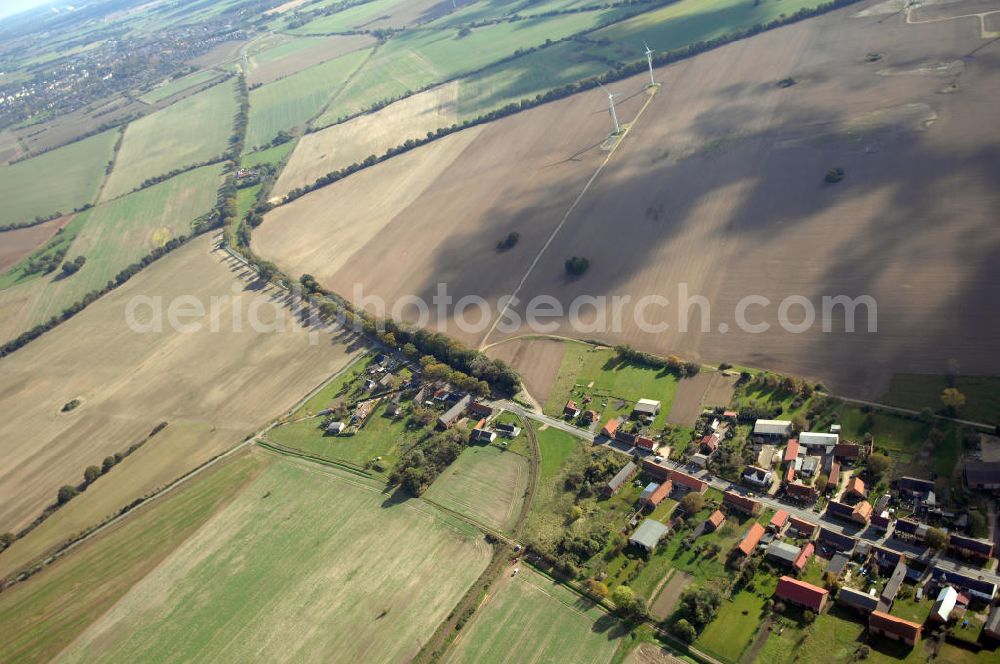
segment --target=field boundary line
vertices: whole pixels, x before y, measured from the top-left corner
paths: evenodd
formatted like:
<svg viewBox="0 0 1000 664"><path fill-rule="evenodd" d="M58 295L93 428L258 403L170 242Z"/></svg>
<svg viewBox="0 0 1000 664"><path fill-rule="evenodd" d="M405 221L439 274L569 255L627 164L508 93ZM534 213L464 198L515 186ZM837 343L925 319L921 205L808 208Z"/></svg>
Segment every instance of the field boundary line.
<svg viewBox="0 0 1000 664"><path fill-rule="evenodd" d="M523 275L504 307L500 311L478 347L481 352L510 306L510 302L515 299L550 245L561 230L575 209L625 140L631 130L639 120L656 95L657 90L654 89L638 112L632 122L624 126L621 136L615 143L604 160L595 171L566 211Z"/></svg>

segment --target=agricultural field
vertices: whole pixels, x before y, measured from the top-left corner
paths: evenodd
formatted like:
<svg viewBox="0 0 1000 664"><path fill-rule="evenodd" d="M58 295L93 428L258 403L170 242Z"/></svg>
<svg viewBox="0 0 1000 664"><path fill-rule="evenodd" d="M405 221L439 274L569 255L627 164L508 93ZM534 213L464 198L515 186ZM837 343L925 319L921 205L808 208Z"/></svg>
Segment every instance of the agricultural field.
<svg viewBox="0 0 1000 664"><path fill-rule="evenodd" d="M505 451L493 445L483 446L471 445L438 477L424 495L430 501L466 516L492 529L503 532L511 532L520 513L529 478L528 460L521 455Z"/></svg>
<svg viewBox="0 0 1000 664"><path fill-rule="evenodd" d="M485 350L490 357L504 361L516 369L521 377L524 388L532 398L540 404L544 404L548 401L551 390L561 367L566 345L561 341L545 339L513 339Z"/></svg>
<svg viewBox="0 0 1000 664"><path fill-rule="evenodd" d="M674 401L668 413L666 422L678 426L693 426L705 408L730 405L737 376L727 376L720 372L702 371L693 377L682 379L679 383Z"/></svg>
<svg viewBox="0 0 1000 664"><path fill-rule="evenodd" d="M4 272L47 242L72 219L72 215L67 215L30 227L0 232L0 274Z"/></svg>
<svg viewBox="0 0 1000 664"><path fill-rule="evenodd" d="M293 150L296 145L296 141L290 141L262 150L247 152L242 155L240 163L242 167L249 168L266 163L280 165Z"/></svg>
<svg viewBox="0 0 1000 664"><path fill-rule="evenodd" d="M879 398L880 403L916 410L929 409L936 411L942 408L941 395L944 389L951 386L946 376L925 374L898 374L893 376L888 391ZM961 418L995 425L1000 423L1000 377L990 376L963 376L955 376L954 386L967 397L966 405L958 410L958 414Z"/></svg>
<svg viewBox="0 0 1000 664"><path fill-rule="evenodd" d="M49 253L61 248L66 250L67 261L83 255L87 262L73 275L64 278L59 270L50 275L31 276L24 273L24 265L17 265L0 279L0 309L5 315L0 334L7 339L53 316L91 291L101 288L120 271L171 239L191 232L191 223L214 208L221 179L221 166L216 165L190 171L148 188L101 204L75 216L39 253Z"/></svg>
<svg viewBox="0 0 1000 664"><path fill-rule="evenodd" d="M233 127L233 121L237 108L235 84L230 81L221 83L128 125L112 171L101 194L101 200L106 201L128 193L141 185L147 179L163 175L174 170L219 157L226 149Z"/></svg>
<svg viewBox="0 0 1000 664"><path fill-rule="evenodd" d="M339 94L342 87L369 56L368 50L358 50L304 70L250 91L250 110L246 141L247 146L264 146L271 142L280 130L288 130L304 124L321 111L330 99Z"/></svg>
<svg viewBox="0 0 1000 664"><path fill-rule="evenodd" d="M298 34L326 34L365 29L370 30L389 28L400 28L428 22L448 9L446 5L436 0L374 0L338 11L328 16L319 18L291 32Z"/></svg>
<svg viewBox="0 0 1000 664"><path fill-rule="evenodd" d="M178 657L188 661L215 661L220 658L329 661L332 652L348 660L397 661L410 659L488 563L492 551L476 531L417 500L386 504L384 490L359 478L291 460L274 461L259 478L118 601L112 609L87 628L61 655L61 662L147 660ZM295 550L294 564L289 564L289 551Z"/></svg>
<svg viewBox="0 0 1000 664"><path fill-rule="evenodd" d="M0 197L4 202L3 210L0 214L0 225L21 223L33 220L37 216L48 216L56 212L70 213L74 209L93 202L104 179L105 167L112 157L114 145L118 137L118 131L110 130L12 165L0 165Z"/></svg>
<svg viewBox="0 0 1000 664"><path fill-rule="evenodd" d="M604 340L698 361L763 366L823 383L834 392L874 398L884 393L894 372L941 372L942 356L1000 375L1000 360L992 350L997 311L967 304L997 300L1000 279L989 253L1000 239L987 211L1000 207L1000 192L989 184L995 168L995 114L988 113L1000 73L976 61L962 64L961 94L938 94L950 82L922 63L960 60L983 42L977 24L945 21L920 25L855 18L857 8L847 8L721 47L657 70L662 86L643 113L645 74L614 83L620 120L636 123L611 157L599 148L608 133L605 97L589 91L477 128L478 134L432 184L424 184L396 223L378 221L380 232L365 244L342 241L348 211L382 206L383 191L408 189L389 161L360 174L381 186L366 198L360 178L351 177L273 211L257 234L263 254L294 273L309 272L332 290L354 297L353 284L365 280L365 291L392 303L407 294L429 299L439 282L448 282L453 298L475 293L492 303L517 289L521 304L511 310L523 323L526 303L539 294L553 295L566 307L580 295L659 296L678 303L682 288L709 301L709 310L693 306L688 332L680 332L680 307L652 307L644 313L653 329L638 325L628 309L622 331L579 330L562 318L550 333ZM803 294L818 310L823 295L871 296L877 302L878 334L868 333L865 306L859 307L856 333L847 332L842 306L829 313L830 333L819 322L803 334L784 331L776 317L779 302ZM447 332L474 346L533 331L525 326L460 328L448 320ZM765 335L736 329L736 304L748 294L766 296L772 305L748 311L748 320L771 325ZM562 261L573 255L591 257L590 270L580 278L566 278ZM512 251L497 255L493 246L510 231L520 231L521 241ZM406 258L405 267L388 272L379 268L388 253ZM848 173L842 183L826 184L823 175L836 164ZM285 247L276 250L268 226L281 226ZM864 56L874 50L893 54L869 63ZM745 260L764 251L782 261ZM814 256L817 244L838 249ZM956 228L937 223L944 218L958 219ZM622 247L614 256L594 248ZM767 178L755 167L766 157ZM789 88L776 85L788 77L796 82ZM324 213L297 214L311 207ZM476 186L455 186L459 178Z"/></svg>
<svg viewBox="0 0 1000 664"><path fill-rule="evenodd" d="M515 577L507 577L495 584L485 602L457 639L445 661L450 663L467 662L495 663L517 661L606 664L611 661L625 631L617 619L578 595L525 566Z"/></svg>
<svg viewBox="0 0 1000 664"><path fill-rule="evenodd" d="M194 87L207 83L220 76L220 71L205 69L167 82L154 88L139 98L140 100L152 104L159 102L179 93Z"/></svg>
<svg viewBox="0 0 1000 664"><path fill-rule="evenodd" d="M247 80L248 85L266 84L344 55L353 51L371 47L374 43L373 38L367 35L345 35L332 37L271 38L255 44L251 53L247 58L248 73Z"/></svg>
<svg viewBox="0 0 1000 664"><path fill-rule="evenodd" d="M272 459L263 453L243 453L218 465L154 503L142 508L36 576L0 595L0 649L7 660L25 662L50 662L90 624L97 620L137 583L157 566L263 472Z"/></svg>
<svg viewBox="0 0 1000 664"><path fill-rule="evenodd" d="M137 496L130 491L146 492L232 446L293 405L294 401L344 366L359 349L344 333L306 329L272 298L272 289L246 290L241 267L213 249L215 239L205 235L174 251L65 323L0 362L0 409L7 414L0 424L0 435L8 442L6 464L0 474L0 531L13 531L31 521L53 499L59 486L80 481L84 469L146 437L156 424L167 422L167 428L148 445L169 441L177 453L169 478L160 474L167 461L145 467L153 473L124 484L101 480L90 490L119 495L102 517ZM176 327L171 324L166 311L160 311L161 330L156 329L156 297L165 306L185 295L185 307ZM252 306L266 330L257 333L248 313ZM60 411L73 398L81 402L71 412ZM159 439L176 428L188 435ZM56 543L70 533L50 533ZM132 302L133 326L125 314ZM14 554L20 542L4 555Z"/></svg>

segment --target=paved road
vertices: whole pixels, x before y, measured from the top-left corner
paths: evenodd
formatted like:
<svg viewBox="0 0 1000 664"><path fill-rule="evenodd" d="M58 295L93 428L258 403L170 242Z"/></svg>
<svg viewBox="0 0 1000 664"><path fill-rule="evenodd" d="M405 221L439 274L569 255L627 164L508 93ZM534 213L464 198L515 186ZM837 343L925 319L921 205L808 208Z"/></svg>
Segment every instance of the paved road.
<svg viewBox="0 0 1000 664"><path fill-rule="evenodd" d="M774 510L783 509L792 516L812 522L839 534L862 538L870 542L893 550L906 551L909 547L904 543L889 537L887 533L872 529L863 529L853 524L830 518L813 510L766 495L756 495L761 503ZM493 404L522 416L550 426L592 443L598 438L593 432L575 426L563 420L529 410L511 401L503 400ZM931 562L938 567L988 581L1000 585L1000 573L968 566L938 554ZM694 470L679 463L664 460L660 465L698 476L708 482L710 486L721 491L734 490L746 494L746 488L719 477L708 477L706 471ZM597 442L615 452L631 457L637 453L641 456L652 456L647 450L610 444L602 437Z"/></svg>

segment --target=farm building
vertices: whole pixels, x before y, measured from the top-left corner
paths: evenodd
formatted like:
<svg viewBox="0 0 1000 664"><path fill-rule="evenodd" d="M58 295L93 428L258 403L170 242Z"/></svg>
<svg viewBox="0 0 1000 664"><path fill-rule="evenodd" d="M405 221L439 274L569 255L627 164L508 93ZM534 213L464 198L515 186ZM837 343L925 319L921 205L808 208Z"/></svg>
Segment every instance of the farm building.
<svg viewBox="0 0 1000 664"><path fill-rule="evenodd" d="M617 418L613 418L607 422L602 429L601 433L609 438L614 438L617 431L620 425L620 420Z"/></svg>
<svg viewBox="0 0 1000 664"><path fill-rule="evenodd" d="M1000 641L1000 607L993 607L984 626L983 634L996 641Z"/></svg>
<svg viewBox="0 0 1000 664"><path fill-rule="evenodd" d="M835 551L852 554L857 542L855 538L835 532L824 527L820 529L818 540L824 545Z"/></svg>
<svg viewBox="0 0 1000 664"><path fill-rule="evenodd" d="M947 585L942 587L930 612L930 618L938 622L947 623L956 605L958 598L958 592L952 587Z"/></svg>
<svg viewBox="0 0 1000 664"><path fill-rule="evenodd" d="M792 567L802 551L800 548L791 544L775 540L768 545L765 551L765 557L786 566Z"/></svg>
<svg viewBox="0 0 1000 664"><path fill-rule="evenodd" d="M690 464L702 469L707 468L709 459L708 455L700 452L691 456L690 460Z"/></svg>
<svg viewBox="0 0 1000 664"><path fill-rule="evenodd" d="M762 506L760 502L756 500L742 495L733 491L726 491L723 497L723 504L727 506L730 510L734 510L749 515L757 515L761 510Z"/></svg>
<svg viewBox="0 0 1000 664"><path fill-rule="evenodd" d="M614 440L628 446L635 446L637 436L635 434L627 432L624 428L619 428L614 436Z"/></svg>
<svg viewBox="0 0 1000 664"><path fill-rule="evenodd" d="M769 524L769 529L775 532L780 533L783 528L787 525L789 518L789 514L786 510L780 509L776 511Z"/></svg>
<svg viewBox="0 0 1000 664"><path fill-rule="evenodd" d="M878 603L878 599L873 596L855 589L845 586L838 591L837 598L837 603L860 612L867 614L877 609Z"/></svg>
<svg viewBox="0 0 1000 664"><path fill-rule="evenodd" d="M882 611L876 610L869 615L869 629L870 633L914 646L920 638L921 628L919 624L896 617Z"/></svg>
<svg viewBox="0 0 1000 664"><path fill-rule="evenodd" d="M742 475L742 482L758 488L765 488L770 487L773 479L772 473L768 470L753 466L748 466L744 471Z"/></svg>
<svg viewBox="0 0 1000 664"><path fill-rule="evenodd" d="M656 487L656 488L643 502L650 507L655 508L665 499L670 495L674 484L669 480L666 480Z"/></svg>
<svg viewBox="0 0 1000 664"><path fill-rule="evenodd" d="M902 584L906 578L908 569L905 563L901 562L896 565L891 576L883 588L880 598L880 606L884 606L886 611L891 607Z"/></svg>
<svg viewBox="0 0 1000 664"><path fill-rule="evenodd" d="M834 578L838 579L843 575L850 558L842 553L837 553L832 557L824 570L826 574L831 574Z"/></svg>
<svg viewBox="0 0 1000 664"><path fill-rule="evenodd" d="M856 461L861 457L861 448L858 444L854 443L838 442L833 448L832 453L835 458L848 463Z"/></svg>
<svg viewBox="0 0 1000 664"><path fill-rule="evenodd" d="M790 439L785 448L782 460L784 464L794 463L798 455L799 447L799 443L797 439Z"/></svg>
<svg viewBox="0 0 1000 664"><path fill-rule="evenodd" d="M812 539L819 527L818 525L797 517L789 517L790 528L795 531L798 536L808 539Z"/></svg>
<svg viewBox="0 0 1000 664"><path fill-rule="evenodd" d="M815 551L815 547L812 542L808 542L802 549L792 565L798 572L804 570Z"/></svg>
<svg viewBox="0 0 1000 664"><path fill-rule="evenodd" d="M790 421L782 420L771 420L759 419L754 423L753 436L760 437L769 440L779 440L788 438L792 433L792 425Z"/></svg>
<svg viewBox="0 0 1000 664"><path fill-rule="evenodd" d="M339 421L335 422L331 422L326 425L325 429L326 433L333 435L338 435L342 433L346 428L346 423Z"/></svg>
<svg viewBox="0 0 1000 664"><path fill-rule="evenodd" d="M775 592L777 598L818 613L822 611L826 605L829 595L828 591L824 589L788 576L782 576L778 582Z"/></svg>
<svg viewBox="0 0 1000 664"><path fill-rule="evenodd" d="M446 429L454 425L465 412L472 400L471 395L465 395L457 401L443 414L438 419L438 423L441 427Z"/></svg>
<svg viewBox="0 0 1000 664"><path fill-rule="evenodd" d="M891 523L891 518L888 511L883 511L880 513L873 513L871 518L870 525L883 531L887 531Z"/></svg>
<svg viewBox="0 0 1000 664"><path fill-rule="evenodd" d="M493 412L493 408L481 402L474 402L470 404L468 409L470 414L479 418L488 418L492 416Z"/></svg>
<svg viewBox="0 0 1000 664"><path fill-rule="evenodd" d="M491 443L495 441L498 435L493 431L483 428L475 428L470 433L470 439L472 442L485 443Z"/></svg>
<svg viewBox="0 0 1000 664"><path fill-rule="evenodd" d="M826 491L836 490L839 483L841 466L839 462L835 461L831 461L829 469Z"/></svg>
<svg viewBox="0 0 1000 664"><path fill-rule="evenodd" d="M843 520L852 520L852 516L854 510L853 506L837 501L830 500L827 506L826 516Z"/></svg>
<svg viewBox="0 0 1000 664"><path fill-rule="evenodd" d="M718 448L721 442L721 437L717 432L703 437L700 444L700 448L703 453L710 455L714 453Z"/></svg>
<svg viewBox="0 0 1000 664"><path fill-rule="evenodd" d="M725 515L719 510L715 510L708 518L706 522L706 529L710 532L717 530L725 521Z"/></svg>
<svg viewBox="0 0 1000 664"><path fill-rule="evenodd" d="M973 560L980 564L984 565L988 563L993 553L994 548L993 543L987 540L983 540L959 535L952 534L949 539L948 548L949 552L959 557L969 560Z"/></svg>
<svg viewBox="0 0 1000 664"><path fill-rule="evenodd" d="M581 417L584 424L589 424L598 421L599 415L596 411L592 410L587 410L582 413Z"/></svg>
<svg viewBox="0 0 1000 664"><path fill-rule="evenodd" d="M655 520L647 518L642 522L629 539L629 544L642 548L651 553L655 551L656 547L661 539L669 532L669 528L665 525Z"/></svg>
<svg viewBox="0 0 1000 664"><path fill-rule="evenodd" d="M741 553L745 556L751 555L759 543L765 532L764 528L759 523L753 523L741 539L736 548Z"/></svg>
<svg viewBox="0 0 1000 664"><path fill-rule="evenodd" d="M968 461L965 464L965 477L967 486L971 489L990 491L1000 490L1000 462L990 462Z"/></svg>
<svg viewBox="0 0 1000 664"><path fill-rule="evenodd" d="M510 438L516 438L522 430L514 424L500 423L495 425L495 428L500 435Z"/></svg>
<svg viewBox="0 0 1000 664"><path fill-rule="evenodd" d="M799 445L805 448L810 452L816 452L824 454L832 451L839 441L839 435L835 433L811 432L802 432L799 436Z"/></svg>
<svg viewBox="0 0 1000 664"><path fill-rule="evenodd" d="M857 477L852 477L845 489L844 496L849 496L863 498L866 496L866 489L864 481Z"/></svg>
<svg viewBox="0 0 1000 664"><path fill-rule="evenodd" d="M604 495L611 496L618 492L624 484L628 482L638 471L638 467L634 462L630 461L627 465L622 468L607 484L604 488Z"/></svg>
<svg viewBox="0 0 1000 664"><path fill-rule="evenodd" d="M659 414L661 405L660 401L648 399L640 399L636 404L633 410L633 414L639 417L652 418Z"/></svg>
<svg viewBox="0 0 1000 664"><path fill-rule="evenodd" d="M899 491L911 496L923 497L930 493L934 493L935 487L934 482L927 480L906 476L897 481L897 486Z"/></svg>
<svg viewBox="0 0 1000 664"><path fill-rule="evenodd" d="M563 415L571 418L575 418L579 416L581 412L580 408L577 405L574 400L569 400L565 405L563 411Z"/></svg>
<svg viewBox="0 0 1000 664"><path fill-rule="evenodd" d="M988 581L978 579L968 575L943 569L935 566L931 571L932 578L938 582L950 584L958 590L985 602L992 602L997 593L996 585Z"/></svg>

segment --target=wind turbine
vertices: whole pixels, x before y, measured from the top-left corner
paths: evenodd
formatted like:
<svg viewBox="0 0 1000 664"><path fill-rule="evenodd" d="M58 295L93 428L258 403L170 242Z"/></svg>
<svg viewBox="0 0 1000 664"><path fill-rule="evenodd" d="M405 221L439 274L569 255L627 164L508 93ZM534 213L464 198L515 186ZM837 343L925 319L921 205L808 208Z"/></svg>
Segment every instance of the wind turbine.
<svg viewBox="0 0 1000 664"><path fill-rule="evenodd" d="M649 84L654 87L656 84L654 77L653 69L652 56L654 52L650 49L648 45L643 41L645 49L645 54L647 58L651 83Z"/></svg>
<svg viewBox="0 0 1000 664"><path fill-rule="evenodd" d="M613 122L614 130L614 134L618 134L621 130L618 121L614 105L614 99L617 95L612 93L600 83L598 84L608 95L610 114Z"/></svg>

